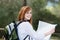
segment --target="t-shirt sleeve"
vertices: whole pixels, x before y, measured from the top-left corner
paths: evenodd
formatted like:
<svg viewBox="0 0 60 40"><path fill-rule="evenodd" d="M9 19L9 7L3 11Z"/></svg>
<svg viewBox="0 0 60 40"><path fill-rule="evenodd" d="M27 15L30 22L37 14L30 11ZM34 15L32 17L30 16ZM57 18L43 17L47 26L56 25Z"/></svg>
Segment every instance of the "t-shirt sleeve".
<svg viewBox="0 0 60 40"><path fill-rule="evenodd" d="M35 38L37 40L42 40L45 36L45 35L38 32L38 33L35 31L30 23L26 23L25 26L26 24L26 28L27 34L28 34L33 38Z"/></svg>

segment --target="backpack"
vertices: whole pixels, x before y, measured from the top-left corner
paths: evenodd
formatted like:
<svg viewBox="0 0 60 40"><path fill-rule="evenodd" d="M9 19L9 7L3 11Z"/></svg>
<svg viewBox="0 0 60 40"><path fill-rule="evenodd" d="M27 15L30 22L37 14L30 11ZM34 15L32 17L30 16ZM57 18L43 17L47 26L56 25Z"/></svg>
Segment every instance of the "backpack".
<svg viewBox="0 0 60 40"><path fill-rule="evenodd" d="M4 34L5 40L19 40L17 29L18 25L24 21L19 22L18 24L14 21L6 26L4 32L5 30L5 36ZM22 40L25 40L28 36L30 39L30 36L28 35Z"/></svg>

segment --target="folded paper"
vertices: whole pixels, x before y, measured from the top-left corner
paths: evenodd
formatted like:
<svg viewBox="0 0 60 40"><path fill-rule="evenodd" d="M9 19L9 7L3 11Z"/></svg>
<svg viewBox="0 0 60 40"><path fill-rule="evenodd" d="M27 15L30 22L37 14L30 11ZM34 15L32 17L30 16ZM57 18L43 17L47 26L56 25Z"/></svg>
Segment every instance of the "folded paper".
<svg viewBox="0 0 60 40"><path fill-rule="evenodd" d="M39 32L44 34L44 33L48 32L52 29L56 29L55 28L57 24L51 24L46 22L40 21L39 22L37 32L38 33ZM52 34L51 34L47 36L43 39L46 40L50 40L50 38Z"/></svg>

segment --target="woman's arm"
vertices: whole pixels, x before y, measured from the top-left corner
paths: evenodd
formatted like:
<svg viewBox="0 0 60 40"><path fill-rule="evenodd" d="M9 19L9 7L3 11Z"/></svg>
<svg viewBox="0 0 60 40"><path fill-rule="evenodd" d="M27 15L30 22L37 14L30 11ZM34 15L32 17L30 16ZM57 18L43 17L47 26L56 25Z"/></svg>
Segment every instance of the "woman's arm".
<svg viewBox="0 0 60 40"><path fill-rule="evenodd" d="M30 23L27 23L25 24L26 26L25 25L27 33L28 34L33 38L37 40L44 40L42 39L46 36L44 34L38 33L35 31Z"/></svg>

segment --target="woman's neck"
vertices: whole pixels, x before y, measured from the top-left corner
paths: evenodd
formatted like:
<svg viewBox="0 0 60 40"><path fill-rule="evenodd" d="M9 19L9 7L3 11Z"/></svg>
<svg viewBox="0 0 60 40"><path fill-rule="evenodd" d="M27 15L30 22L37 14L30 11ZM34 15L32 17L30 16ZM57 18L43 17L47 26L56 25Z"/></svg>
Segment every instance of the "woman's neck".
<svg viewBox="0 0 60 40"><path fill-rule="evenodd" d="M30 22L30 20L24 20L26 19L22 20L19 21L26 21Z"/></svg>

